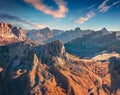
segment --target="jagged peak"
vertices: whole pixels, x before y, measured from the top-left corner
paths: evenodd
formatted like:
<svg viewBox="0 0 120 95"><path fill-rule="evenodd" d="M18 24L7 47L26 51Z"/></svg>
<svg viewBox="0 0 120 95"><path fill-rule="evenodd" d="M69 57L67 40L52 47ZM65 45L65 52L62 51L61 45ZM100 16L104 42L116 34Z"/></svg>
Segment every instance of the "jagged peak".
<svg viewBox="0 0 120 95"><path fill-rule="evenodd" d="M41 60L41 62L46 64L47 65L52 65L50 66L57 64L63 64L65 63L61 63L62 58L63 59L67 59L66 52L64 46L62 42L58 40L57 40L53 42L51 42L40 47L37 47L36 49L36 53Z"/></svg>
<svg viewBox="0 0 120 95"><path fill-rule="evenodd" d="M100 30L104 36L105 35L110 34L110 33L105 27Z"/></svg>
<svg viewBox="0 0 120 95"><path fill-rule="evenodd" d="M1 27L7 27L8 26L5 22L1 21L0 24Z"/></svg>
<svg viewBox="0 0 120 95"><path fill-rule="evenodd" d="M48 27L46 27L40 30L50 31L52 30Z"/></svg>
<svg viewBox="0 0 120 95"><path fill-rule="evenodd" d="M0 24L7 24L3 21L1 21Z"/></svg>
<svg viewBox="0 0 120 95"><path fill-rule="evenodd" d="M65 51L64 45L63 44L60 40L56 40L56 41L50 43L49 45L54 48L51 49L55 49L53 51L55 52L56 56L61 56Z"/></svg>
<svg viewBox="0 0 120 95"><path fill-rule="evenodd" d="M14 28L14 25L10 24L8 24L8 26L10 29Z"/></svg>
<svg viewBox="0 0 120 95"><path fill-rule="evenodd" d="M80 27L76 27L75 30L76 31L81 31Z"/></svg>
<svg viewBox="0 0 120 95"><path fill-rule="evenodd" d="M23 41L28 38L26 36L26 34L25 36L24 31L10 24L4 23L6 22L1 22L0 25L0 45L5 45L16 42Z"/></svg>
<svg viewBox="0 0 120 95"><path fill-rule="evenodd" d="M104 31L108 31L105 27L100 30Z"/></svg>
<svg viewBox="0 0 120 95"><path fill-rule="evenodd" d="M63 44L60 40L56 40L56 41L51 42L51 44L58 44L63 45Z"/></svg>

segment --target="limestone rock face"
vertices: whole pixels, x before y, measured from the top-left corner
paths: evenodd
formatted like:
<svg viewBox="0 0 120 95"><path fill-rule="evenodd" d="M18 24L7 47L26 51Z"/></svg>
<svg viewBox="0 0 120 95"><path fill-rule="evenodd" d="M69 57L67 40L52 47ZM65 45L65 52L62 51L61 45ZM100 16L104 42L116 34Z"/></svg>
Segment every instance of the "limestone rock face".
<svg viewBox="0 0 120 95"><path fill-rule="evenodd" d="M6 24L5 22L1 22L0 25L0 46L3 46L4 45L13 43L26 40L27 38L24 33L22 29L17 29L19 28L12 26L14 25Z"/></svg>
<svg viewBox="0 0 120 95"><path fill-rule="evenodd" d="M48 65L55 65L60 64L64 64L64 59L68 59L67 58L66 52L64 46L61 41L57 40L59 41L55 41L42 46L41 49L41 51L40 51L42 55L40 56L43 63L46 63L46 61ZM40 49L38 48L35 50L39 52Z"/></svg>
<svg viewBox="0 0 120 95"><path fill-rule="evenodd" d="M10 35L11 33L10 29L7 25L6 23L2 22L0 24L0 34L3 35Z"/></svg>

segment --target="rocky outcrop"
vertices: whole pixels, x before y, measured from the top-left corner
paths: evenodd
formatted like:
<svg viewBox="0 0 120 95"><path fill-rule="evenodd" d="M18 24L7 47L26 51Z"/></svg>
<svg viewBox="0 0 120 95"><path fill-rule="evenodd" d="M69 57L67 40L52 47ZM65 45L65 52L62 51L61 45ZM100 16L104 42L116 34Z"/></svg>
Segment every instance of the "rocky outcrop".
<svg viewBox="0 0 120 95"><path fill-rule="evenodd" d="M111 33L104 27L104 28L97 32L101 32L103 35L107 35Z"/></svg>
<svg viewBox="0 0 120 95"><path fill-rule="evenodd" d="M41 52L42 53L37 55L41 55L40 56L42 63L47 63L47 65L50 65L51 67L51 65L64 64L64 59L68 59L67 58L66 52L64 46L61 41L56 41L52 42L42 46L41 49L41 51L40 51L38 47L36 50L37 54L39 50L39 53Z"/></svg>
<svg viewBox="0 0 120 95"><path fill-rule="evenodd" d="M0 25L0 46L13 43L26 40L27 38L24 33L22 29L17 29L19 28L12 26L14 25L6 24L5 22L1 22Z"/></svg>
<svg viewBox="0 0 120 95"><path fill-rule="evenodd" d="M5 89L0 91L0 94L8 95L17 95L15 94L22 95L34 95L34 94L38 95L42 95L42 93L48 93L45 95L49 95L49 91L51 93L57 93L56 90L61 91L60 87L55 86L57 85L57 84L54 76L49 72L49 69L48 64L49 66L51 65L54 69L54 64L56 64L60 65L62 64L54 63L49 64L49 61L59 62L58 60L56 61L50 58L53 56L55 57L57 56L61 58L61 59L64 58L65 54L64 56L61 54L65 53L65 51L63 47L63 44L59 41L54 42L43 46L39 45L39 46L35 44L28 41L29 42L24 41L26 42L20 42L13 44L5 46L0 47L0 69L1 67L0 74L0 81L1 85L0 87ZM44 59L48 60L47 62L42 60L41 57L42 55ZM44 52L39 52L42 51L46 51L46 55ZM54 50L54 51L52 55L52 50ZM43 63L40 62L45 62ZM12 89L11 87L12 84ZM14 86L16 85L17 87ZM51 88L48 87L50 86ZM13 83L14 81L14 85ZM61 93L63 93L62 91ZM17 52L14 52L15 51ZM47 59L48 58L50 59ZM57 68L57 65L56 66ZM20 89L22 90L19 90Z"/></svg>
<svg viewBox="0 0 120 95"><path fill-rule="evenodd" d="M11 33L11 31L7 24L3 22L1 22L0 25L0 34L3 35L10 35Z"/></svg>

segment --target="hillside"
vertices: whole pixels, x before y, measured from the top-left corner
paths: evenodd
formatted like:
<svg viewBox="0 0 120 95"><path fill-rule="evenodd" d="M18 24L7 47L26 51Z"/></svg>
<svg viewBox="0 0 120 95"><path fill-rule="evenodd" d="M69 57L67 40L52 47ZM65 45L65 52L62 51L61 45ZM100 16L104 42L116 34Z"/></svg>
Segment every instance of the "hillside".
<svg viewBox="0 0 120 95"><path fill-rule="evenodd" d="M119 85L117 85L119 82L119 67L120 59L118 58L110 58L108 62L103 63L90 60L87 61L79 59L67 53L63 45L60 41L56 41L45 45L37 45L29 41L25 42L20 42L13 44L0 47L0 95L53 95L94 95L110 95L110 93L114 93L114 95L118 95L119 91Z"/></svg>
<svg viewBox="0 0 120 95"><path fill-rule="evenodd" d="M102 53L106 53L104 52L108 53L115 52L120 53L120 41L117 39L116 34L117 33L112 33L104 35L102 31L98 31L98 32L93 33L89 35L86 35L81 38L78 38L68 42L68 43L65 44L66 51L70 53L80 57L83 58L90 58Z"/></svg>

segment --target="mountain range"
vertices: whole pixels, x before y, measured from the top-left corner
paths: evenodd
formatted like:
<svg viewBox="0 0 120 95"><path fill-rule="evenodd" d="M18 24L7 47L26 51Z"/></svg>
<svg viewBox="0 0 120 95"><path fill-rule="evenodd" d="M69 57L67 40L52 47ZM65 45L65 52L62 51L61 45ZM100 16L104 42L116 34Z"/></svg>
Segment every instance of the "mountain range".
<svg viewBox="0 0 120 95"><path fill-rule="evenodd" d="M55 95L88 95L86 94L93 95L109 95L114 92L114 95L119 95L119 88L120 76L119 78L120 59L115 57L111 57L108 62L100 62L89 60L83 60L76 57L67 53L65 50L64 45L59 41L52 42L44 45L37 45L29 41L23 41L25 42L20 42L0 47L0 95Z"/></svg>
<svg viewBox="0 0 120 95"><path fill-rule="evenodd" d="M82 37L84 35L90 34L94 32L95 31L89 30L82 30L79 28L75 28L75 30L73 30L67 31L61 34L49 39L46 41L45 40L45 44L47 42L51 42L56 40L60 40L64 43L68 43L67 42L79 37Z"/></svg>
<svg viewBox="0 0 120 95"><path fill-rule="evenodd" d="M51 30L51 29L47 27L47 28L42 29L38 30L34 30L28 31L26 35L28 35L26 36L32 40L43 43L46 43L51 42L56 40L60 40L64 43L68 42L69 41L78 37L81 37L86 34L89 34L95 31L89 30L82 30L79 28L75 28L75 30L65 31L55 29Z"/></svg>
<svg viewBox="0 0 120 95"><path fill-rule="evenodd" d="M87 57L93 57L103 52L103 53L107 52L108 53L115 52L120 53L120 40L117 38L116 33L117 32L111 33L105 33L105 31L101 31L103 30L96 32L95 32L88 35L85 35L81 38L77 38L65 44L66 50L68 52L77 56L82 57L80 58Z"/></svg>
<svg viewBox="0 0 120 95"><path fill-rule="evenodd" d="M65 31L55 29L51 30L50 28L46 27L46 28L38 30L33 30L27 31L26 35L27 35L28 38L32 40L40 43L44 43L45 41L58 35L59 35Z"/></svg>
<svg viewBox="0 0 120 95"><path fill-rule="evenodd" d="M51 29L47 27L39 30L33 30L27 31L26 36L27 34L27 37L34 41L45 44L46 43L51 42L57 40L59 40L63 42L64 44L72 40L77 38L81 38L85 35L92 34L90 33L98 32L99 31L90 30L91 29L86 30L82 30L78 27L73 30L69 30L65 31L56 29L51 30ZM117 33L117 37L119 38L119 32L117 31L109 31L105 28L104 28L100 30L98 30L103 32L103 35L109 34L115 32Z"/></svg>
<svg viewBox="0 0 120 95"><path fill-rule="evenodd" d="M52 33L48 33L49 28L42 29L43 32L39 31L35 32L35 35L41 34L43 35L43 40L39 42L40 39L42 39L41 37L32 41L30 35L34 35L34 31L29 34L28 31L26 33L29 38L26 37L23 30L2 22L0 25L0 32L2 37L0 45L0 95L119 95L120 91L120 53L120 40L116 37L116 33L111 33L107 31L104 27L102 30L98 31L85 30L85 35L80 28L77 28L73 31L69 32L74 34L68 34L69 33L64 31L56 32L57 30L50 30ZM42 44L44 41L48 42L44 38L50 39L64 34L68 35L66 37L71 37L64 42L57 40L47 43ZM18 40L14 40L15 37ZM101 56L104 57L101 60ZM70 36L74 35L75 37ZM102 51L102 55L100 55ZM81 35L76 34L82 34Z"/></svg>

